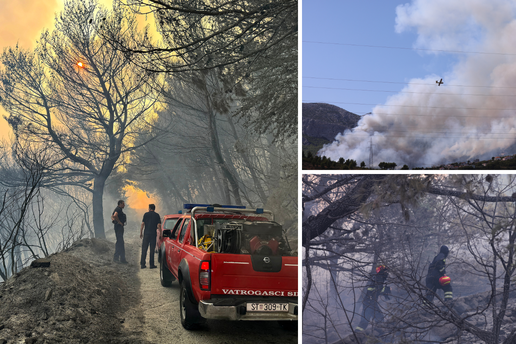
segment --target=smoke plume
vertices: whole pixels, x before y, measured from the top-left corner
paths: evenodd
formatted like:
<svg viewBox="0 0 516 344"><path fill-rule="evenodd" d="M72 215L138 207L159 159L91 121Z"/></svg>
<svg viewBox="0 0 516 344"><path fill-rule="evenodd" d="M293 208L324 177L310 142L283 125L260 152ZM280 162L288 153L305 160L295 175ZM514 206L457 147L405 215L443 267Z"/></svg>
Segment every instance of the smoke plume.
<svg viewBox="0 0 516 344"><path fill-rule="evenodd" d="M477 157L490 158L489 154L512 153L508 148L516 142L516 117L513 112L516 107L516 33L516 0L431 0L414 0L412 4L398 5L395 30L399 33L415 29L418 35L415 48L434 49L423 53L444 54L435 50L478 52L490 52L458 54L458 61L446 75L429 75L423 78L412 79L400 93L389 98L385 104L376 106L370 115L364 116L355 129L337 135L334 142L323 147L318 154L337 160L341 157L368 162L371 139L373 144L375 165L382 161L406 164L410 166L427 166ZM442 78L445 84L437 88L436 81Z"/></svg>

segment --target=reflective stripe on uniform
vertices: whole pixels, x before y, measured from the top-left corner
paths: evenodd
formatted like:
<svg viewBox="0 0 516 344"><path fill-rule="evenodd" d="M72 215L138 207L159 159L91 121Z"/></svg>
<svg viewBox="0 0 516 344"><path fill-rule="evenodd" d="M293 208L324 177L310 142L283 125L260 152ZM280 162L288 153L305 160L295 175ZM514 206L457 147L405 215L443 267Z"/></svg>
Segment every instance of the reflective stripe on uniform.
<svg viewBox="0 0 516 344"><path fill-rule="evenodd" d="M453 298L453 292L445 292L444 294L445 298Z"/></svg>
<svg viewBox="0 0 516 344"><path fill-rule="evenodd" d="M443 268L439 270L441 272L445 270L445 268Z"/></svg>
<svg viewBox="0 0 516 344"><path fill-rule="evenodd" d="M364 331L364 329L358 326L354 329L357 331Z"/></svg>
<svg viewBox="0 0 516 344"><path fill-rule="evenodd" d="M382 293L386 292L385 291L385 286L384 286L381 292Z"/></svg>
<svg viewBox="0 0 516 344"><path fill-rule="evenodd" d="M369 288L366 290L370 291L374 291L375 290L374 286L373 288Z"/></svg>

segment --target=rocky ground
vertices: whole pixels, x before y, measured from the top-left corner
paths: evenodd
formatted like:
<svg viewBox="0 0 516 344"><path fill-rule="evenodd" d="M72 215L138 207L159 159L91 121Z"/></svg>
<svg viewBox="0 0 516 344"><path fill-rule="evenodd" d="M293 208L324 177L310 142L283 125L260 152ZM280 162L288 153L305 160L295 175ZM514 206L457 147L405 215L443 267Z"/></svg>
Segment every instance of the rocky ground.
<svg viewBox="0 0 516 344"><path fill-rule="evenodd" d="M52 255L41 263L51 263L48 267L27 267L0 286L0 344L23 343L114 343L144 344L151 343L200 343L297 343L297 333L285 331L275 322L243 322L209 321L198 331L191 332L183 329L179 319L179 288L176 281L171 288L163 288L159 281L159 269L139 269L140 240L135 235L126 237L126 254L129 264L117 264L112 261L114 246L112 242L96 239L85 239L77 242L67 251Z"/></svg>
<svg viewBox="0 0 516 344"><path fill-rule="evenodd" d="M345 337L333 343L336 344L359 344L382 343L392 343L413 344L417 343L434 344L442 343L457 344L463 343L474 344L482 344L486 342L469 332L461 329L446 319L451 315L448 311L437 314L421 311L412 313L410 318L392 325L393 320L387 317L385 323L375 328L371 326L363 333L345 334ZM492 308L483 309L489 302L490 292L484 292L455 299L453 305L453 311L456 316L463 319L472 325L483 331L491 331L493 319ZM506 314L502 323L498 343L505 343L505 339L516 329L516 290L510 293ZM393 333L392 328L398 328L404 324L408 327L402 331L395 331L394 334L384 335L388 333ZM430 331L423 330L430 328ZM446 309L443 305L442 310Z"/></svg>

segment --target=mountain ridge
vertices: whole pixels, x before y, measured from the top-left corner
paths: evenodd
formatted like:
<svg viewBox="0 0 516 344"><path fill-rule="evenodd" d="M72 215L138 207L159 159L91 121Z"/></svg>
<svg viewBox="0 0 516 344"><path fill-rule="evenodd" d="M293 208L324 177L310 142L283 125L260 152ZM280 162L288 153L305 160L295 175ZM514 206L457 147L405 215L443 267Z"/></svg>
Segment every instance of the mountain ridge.
<svg viewBox="0 0 516 344"><path fill-rule="evenodd" d="M336 135L342 133L346 130L356 127L358 122L362 118L360 116L334 105L325 103L302 103L302 133L303 151L307 150L316 153L324 144L333 142Z"/></svg>

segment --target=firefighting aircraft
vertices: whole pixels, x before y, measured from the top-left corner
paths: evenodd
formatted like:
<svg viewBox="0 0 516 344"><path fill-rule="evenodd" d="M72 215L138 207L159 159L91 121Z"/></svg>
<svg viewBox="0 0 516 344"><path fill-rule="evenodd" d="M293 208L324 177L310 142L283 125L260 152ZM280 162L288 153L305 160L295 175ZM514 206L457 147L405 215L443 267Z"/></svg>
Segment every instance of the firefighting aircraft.
<svg viewBox="0 0 516 344"><path fill-rule="evenodd" d="M436 81L436 82L438 85L439 87L442 83L443 84L442 78L441 77L440 81Z"/></svg>

